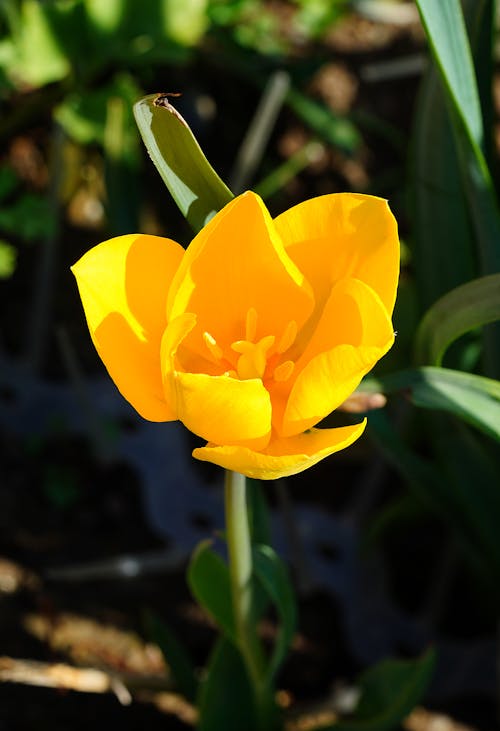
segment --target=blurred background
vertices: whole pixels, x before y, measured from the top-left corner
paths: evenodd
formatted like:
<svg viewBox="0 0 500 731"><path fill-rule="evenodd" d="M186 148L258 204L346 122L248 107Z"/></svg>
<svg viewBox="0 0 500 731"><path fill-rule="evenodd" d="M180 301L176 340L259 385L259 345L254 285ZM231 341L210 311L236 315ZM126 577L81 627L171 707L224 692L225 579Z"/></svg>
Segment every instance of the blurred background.
<svg viewBox="0 0 500 731"><path fill-rule="evenodd" d="M190 597L182 575L193 547L222 527L222 474L214 467L191 460L194 438L177 424L144 423L118 394L91 345L70 265L94 244L115 235L137 231L168 236L187 246L192 235L147 155L133 119L132 106L144 93L169 92L182 94L172 102L188 122L212 165L235 193L250 188L261 194L273 215L311 196L355 190L388 198L399 224L402 243L402 274L395 318L398 341L376 372L381 378L414 365L414 334L425 311L442 295L482 273L456 171L457 156L443 99L414 2L398 0L0 0L0 656L48 662L58 660L160 676L165 670L157 646L140 642L157 640L146 617L157 616L183 640L197 667L202 665L215 634ZM438 666L426 704L478 729L493 729L496 722L496 642L500 573L498 443L445 410L419 410L409 401L407 385L393 388L386 407L370 413L368 434L351 448L297 477L266 485L274 545L290 563L299 597L301 629L280 683L299 701L310 701L351 683L359 671L386 656L415 657L432 642L438 649ZM123 698L0 683L0 729L86 729L93 718L125 728L189 728L179 713L167 715L157 702L125 704ZM494 376L483 356L481 332L476 328L458 340L446 355L444 365L466 372ZM491 68L495 94L490 96L487 151L494 170L498 153L498 79ZM359 415L338 412L327 420L332 425L359 419Z"/></svg>

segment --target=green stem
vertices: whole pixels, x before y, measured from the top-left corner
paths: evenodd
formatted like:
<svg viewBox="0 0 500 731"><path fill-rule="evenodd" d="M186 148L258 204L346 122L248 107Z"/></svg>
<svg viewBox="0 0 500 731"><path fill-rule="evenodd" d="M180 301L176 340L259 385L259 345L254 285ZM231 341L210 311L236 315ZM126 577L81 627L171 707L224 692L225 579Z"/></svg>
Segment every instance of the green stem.
<svg viewBox="0 0 500 731"><path fill-rule="evenodd" d="M266 702L266 694L264 684L264 672L261 649L257 637L255 624L252 614L252 549L246 497L246 478L242 474L226 470L225 489L226 530L229 560L232 602L239 648L244 660L254 691L259 715L262 716Z"/></svg>

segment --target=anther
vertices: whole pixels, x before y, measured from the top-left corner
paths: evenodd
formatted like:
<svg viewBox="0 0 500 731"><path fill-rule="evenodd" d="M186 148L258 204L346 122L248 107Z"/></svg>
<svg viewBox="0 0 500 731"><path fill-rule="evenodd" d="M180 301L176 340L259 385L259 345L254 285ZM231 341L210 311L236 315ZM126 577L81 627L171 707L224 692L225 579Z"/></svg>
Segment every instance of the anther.
<svg viewBox="0 0 500 731"><path fill-rule="evenodd" d="M207 347L211 354L215 359L216 361L220 361L223 355L222 349L218 346L216 341L211 334L205 331L203 334L203 339Z"/></svg>
<svg viewBox="0 0 500 731"><path fill-rule="evenodd" d="M277 352L281 354L288 350L294 342L296 338L297 334L297 324L295 320L291 320L286 327L277 345Z"/></svg>
<svg viewBox="0 0 500 731"><path fill-rule="evenodd" d="M284 382L288 380L292 374L294 369L294 361L288 360L282 363L274 370L273 377L275 381L280 382Z"/></svg>

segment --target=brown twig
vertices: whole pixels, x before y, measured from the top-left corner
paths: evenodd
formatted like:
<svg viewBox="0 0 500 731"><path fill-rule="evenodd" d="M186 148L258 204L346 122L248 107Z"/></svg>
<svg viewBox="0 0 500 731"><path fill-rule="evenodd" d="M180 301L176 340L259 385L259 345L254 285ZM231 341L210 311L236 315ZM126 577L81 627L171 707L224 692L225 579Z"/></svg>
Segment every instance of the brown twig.
<svg viewBox="0 0 500 731"><path fill-rule="evenodd" d="M121 704L126 705L132 702L133 697L141 701L153 703L159 710L176 716L185 723L194 724L197 719L197 710L181 696L171 691L169 678L165 677L110 673L103 670L89 667L81 668L62 663L48 663L2 656L0 660L0 682L11 682L41 687L62 689L88 693L114 693Z"/></svg>

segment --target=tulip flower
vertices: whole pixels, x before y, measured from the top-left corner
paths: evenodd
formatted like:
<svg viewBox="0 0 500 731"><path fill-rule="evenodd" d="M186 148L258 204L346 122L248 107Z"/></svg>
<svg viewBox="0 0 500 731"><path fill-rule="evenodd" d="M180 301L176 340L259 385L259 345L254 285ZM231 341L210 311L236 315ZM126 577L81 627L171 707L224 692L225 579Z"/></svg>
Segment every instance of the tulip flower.
<svg viewBox="0 0 500 731"><path fill-rule="evenodd" d="M389 349L395 339L391 321L399 270L399 248L396 223L384 199L357 194L331 194L305 201L272 219L259 196L249 191L229 202L195 237L186 250L170 239L139 234L116 237L93 248L73 266L92 339L117 388L144 418L154 421L178 420L208 443L193 451L193 456L254 478L272 479L297 473L353 443L362 433L366 422L335 428L318 429L314 426L351 396L362 378Z"/></svg>

